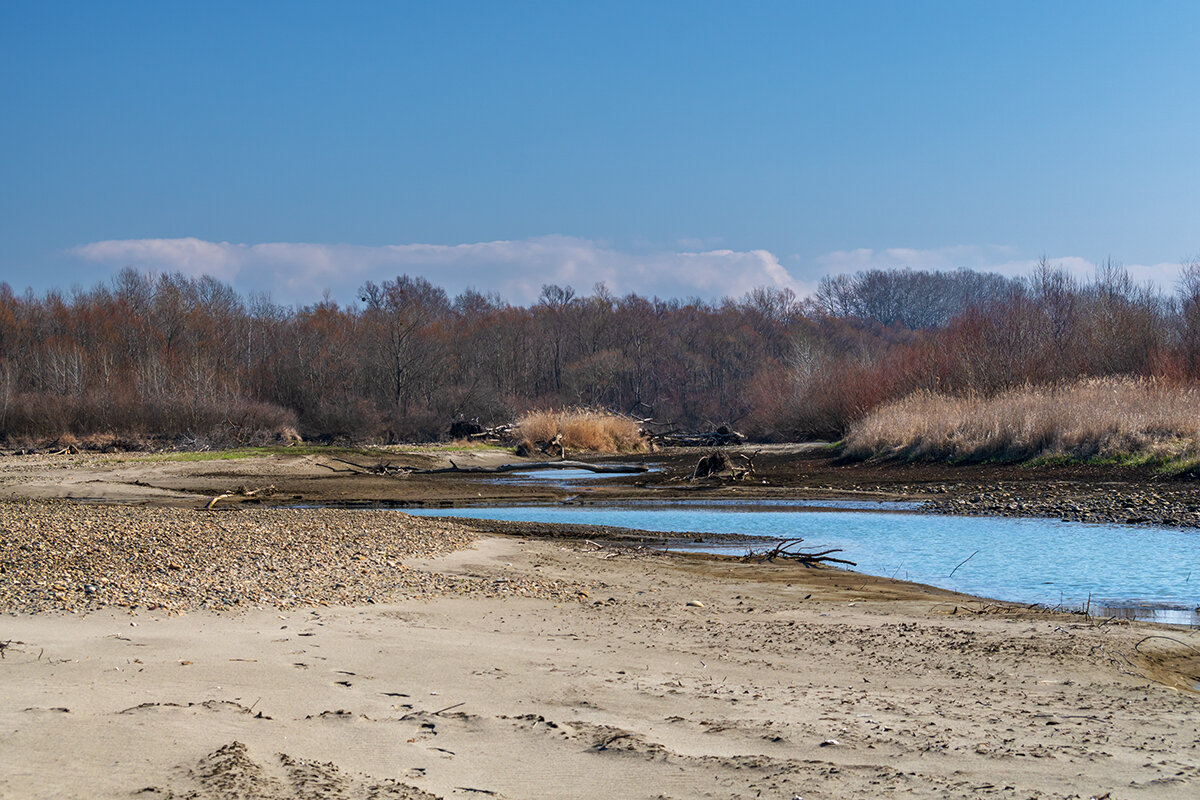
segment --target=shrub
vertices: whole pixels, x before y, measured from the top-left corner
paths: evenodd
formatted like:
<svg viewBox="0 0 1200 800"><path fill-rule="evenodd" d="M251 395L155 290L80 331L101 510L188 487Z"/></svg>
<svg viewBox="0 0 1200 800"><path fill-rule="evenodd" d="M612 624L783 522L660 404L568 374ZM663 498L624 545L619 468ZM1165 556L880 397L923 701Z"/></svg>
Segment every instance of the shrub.
<svg viewBox="0 0 1200 800"><path fill-rule="evenodd" d="M550 441L560 434L562 444L566 449L599 452L644 452L649 448L636 422L626 417L605 411L583 408L574 408L560 411L533 411L518 419L517 428L520 436L533 442Z"/></svg>

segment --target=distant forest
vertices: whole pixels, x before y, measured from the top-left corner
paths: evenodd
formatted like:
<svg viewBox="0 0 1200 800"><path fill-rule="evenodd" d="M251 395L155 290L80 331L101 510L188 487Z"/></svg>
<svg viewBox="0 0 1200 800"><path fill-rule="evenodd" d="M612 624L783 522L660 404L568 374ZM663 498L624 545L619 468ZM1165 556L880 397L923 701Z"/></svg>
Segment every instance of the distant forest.
<svg viewBox="0 0 1200 800"><path fill-rule="evenodd" d="M435 440L457 419L503 422L533 408L599 407L693 431L727 423L758 439L836 438L878 404L921 390L986 396L1017 386L1113 375L1149 376L1175 382L1200 379L1200 259L1182 267L1178 285L1167 290L1143 287L1117 265L1106 264L1084 282L1047 262L1023 280L967 271L878 270L824 279L812 298L769 287L718 302L613 295L601 284L584 296L565 286L545 285L537 302L523 307L471 290L454 297L421 277L403 276L379 284L368 282L350 306L327 301L300 308L276 305L263 296L244 297L214 278L126 271L89 290L19 295L0 283L0 438L10 445L75 436L161 437L188 443L264 442L298 433L307 440L393 441Z"/></svg>

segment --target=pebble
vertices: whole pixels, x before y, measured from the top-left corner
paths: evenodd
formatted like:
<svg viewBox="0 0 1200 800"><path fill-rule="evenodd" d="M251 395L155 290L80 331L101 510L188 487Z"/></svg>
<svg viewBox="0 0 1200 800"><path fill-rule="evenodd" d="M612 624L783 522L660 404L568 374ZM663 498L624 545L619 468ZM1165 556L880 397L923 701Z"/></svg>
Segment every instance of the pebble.
<svg viewBox="0 0 1200 800"><path fill-rule="evenodd" d="M1140 525L1144 524L1191 528L1200 527L1200 506L1195 485L1187 481L1150 490L1137 483L1094 485L1082 483L1032 481L1027 483L999 483L987 485L942 487L892 487L893 491L915 490L924 493L934 492L948 494L953 490L956 496L925 500L923 510L930 512L973 516L1028 517L1054 518L1066 521L1105 522Z"/></svg>
<svg viewBox="0 0 1200 800"><path fill-rule="evenodd" d="M282 608L395 602L406 598L452 594L535 597L579 602L584 586L577 582L516 578L503 583L409 568L403 560L438 556L470 545L477 535L461 524L388 510L246 508L215 510L81 504L68 501L4 501L0 503L0 613L86 612L106 608L176 612L206 609L221 611L266 606Z"/></svg>

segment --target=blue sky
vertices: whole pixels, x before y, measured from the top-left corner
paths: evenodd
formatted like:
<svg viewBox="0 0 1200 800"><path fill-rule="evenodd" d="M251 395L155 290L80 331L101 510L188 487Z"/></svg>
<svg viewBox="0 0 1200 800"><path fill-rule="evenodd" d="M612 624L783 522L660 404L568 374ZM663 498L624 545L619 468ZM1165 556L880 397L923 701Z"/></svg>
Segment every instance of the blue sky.
<svg viewBox="0 0 1200 800"><path fill-rule="evenodd" d="M1200 253L1200 2L536 3L2 3L0 13L0 278L18 289L91 285L124 266L213 274L244 290L268 290L281 302L313 303L325 289L346 302L363 281L419 273L455 292L468 284L526 303L544 282L570 283L585 292L599 279L620 293L715 297L766 284L806 290L823 274L874 266L967 267L1020 273L1042 254L1081 272L1109 257L1167 285L1180 260Z"/></svg>

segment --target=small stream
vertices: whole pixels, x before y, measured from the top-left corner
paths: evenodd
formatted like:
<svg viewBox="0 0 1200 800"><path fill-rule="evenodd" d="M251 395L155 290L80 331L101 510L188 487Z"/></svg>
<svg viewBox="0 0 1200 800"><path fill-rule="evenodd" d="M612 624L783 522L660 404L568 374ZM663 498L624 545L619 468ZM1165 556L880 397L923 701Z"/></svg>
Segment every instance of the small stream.
<svg viewBox="0 0 1200 800"><path fill-rule="evenodd" d="M856 571L922 583L995 599L1079 610L1090 602L1092 614L1114 615L1175 624L1200 625L1200 531L1066 522L1045 519L938 516L911 512L920 504L850 500L726 501L633 501L615 505L521 506L410 510L414 514L553 523L591 524L667 532L732 533L778 538L804 537L804 548L843 548L842 556L857 563ZM703 547L706 551L745 553L745 544L730 547Z"/></svg>

